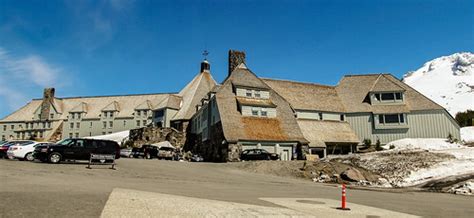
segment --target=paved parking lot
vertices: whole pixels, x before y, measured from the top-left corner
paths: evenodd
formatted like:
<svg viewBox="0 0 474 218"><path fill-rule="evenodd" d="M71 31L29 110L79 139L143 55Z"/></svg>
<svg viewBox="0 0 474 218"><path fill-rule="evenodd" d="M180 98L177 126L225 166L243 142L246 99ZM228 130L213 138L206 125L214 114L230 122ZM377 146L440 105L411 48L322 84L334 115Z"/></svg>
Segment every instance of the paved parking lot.
<svg viewBox="0 0 474 218"><path fill-rule="evenodd" d="M123 190L142 191L148 193L165 194L234 203L271 207L280 207L278 199L291 198L314 198L330 200L338 200L340 196L340 189L334 186L318 184L303 180L278 177L268 175L248 173L237 169L231 164L193 163L135 159L120 159L116 170L110 170L103 166L92 169L86 169L87 164L61 164L57 165L5 160L0 160L0 211L3 217L82 217L86 216L95 217L100 216L113 190ZM357 190L348 190L348 201L357 205L373 207L393 212L432 217L468 217L474 213L471 197L434 193L406 192L402 191L397 193ZM176 210L187 205L169 205ZM277 199L271 201L263 199Z"/></svg>

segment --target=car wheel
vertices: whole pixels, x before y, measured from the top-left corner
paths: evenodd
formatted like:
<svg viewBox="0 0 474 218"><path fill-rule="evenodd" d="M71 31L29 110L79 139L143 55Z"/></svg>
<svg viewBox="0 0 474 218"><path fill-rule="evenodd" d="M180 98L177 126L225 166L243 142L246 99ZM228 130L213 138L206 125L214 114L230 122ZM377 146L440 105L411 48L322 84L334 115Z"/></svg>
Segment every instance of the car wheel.
<svg viewBox="0 0 474 218"><path fill-rule="evenodd" d="M61 160L61 155L58 153L52 153L49 157L49 162L52 163L56 164L60 162Z"/></svg>
<svg viewBox="0 0 474 218"><path fill-rule="evenodd" d="M28 152L25 156L25 159L28 161L33 161L34 159L33 153L31 151L29 154Z"/></svg>

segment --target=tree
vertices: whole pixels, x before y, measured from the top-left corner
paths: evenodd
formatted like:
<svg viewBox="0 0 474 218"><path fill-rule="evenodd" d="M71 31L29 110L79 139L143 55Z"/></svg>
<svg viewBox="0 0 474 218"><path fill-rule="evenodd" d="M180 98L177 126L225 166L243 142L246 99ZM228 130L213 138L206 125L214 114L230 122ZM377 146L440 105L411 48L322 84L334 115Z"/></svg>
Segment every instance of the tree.
<svg viewBox="0 0 474 218"><path fill-rule="evenodd" d="M458 122L461 127L469 126L473 126L474 118L474 111L472 110L468 110L464 112L458 112L455 117L456 121Z"/></svg>

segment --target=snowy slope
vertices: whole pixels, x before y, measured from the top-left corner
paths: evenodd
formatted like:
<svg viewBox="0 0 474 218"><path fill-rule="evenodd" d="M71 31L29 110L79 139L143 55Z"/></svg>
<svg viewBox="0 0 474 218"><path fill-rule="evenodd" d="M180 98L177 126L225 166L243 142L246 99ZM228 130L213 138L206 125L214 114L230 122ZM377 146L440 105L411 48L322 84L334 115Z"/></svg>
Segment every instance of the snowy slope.
<svg viewBox="0 0 474 218"><path fill-rule="evenodd" d="M456 53L452 55L440 57L426 63L419 69L404 75L403 81L420 92L445 108L454 116L458 112L466 111L468 109L474 110L474 54L469 52L463 53Z"/></svg>
<svg viewBox="0 0 474 218"><path fill-rule="evenodd" d="M470 143L474 142L474 127L472 126L468 126L470 127L465 127L461 128L461 138L464 142L469 143Z"/></svg>

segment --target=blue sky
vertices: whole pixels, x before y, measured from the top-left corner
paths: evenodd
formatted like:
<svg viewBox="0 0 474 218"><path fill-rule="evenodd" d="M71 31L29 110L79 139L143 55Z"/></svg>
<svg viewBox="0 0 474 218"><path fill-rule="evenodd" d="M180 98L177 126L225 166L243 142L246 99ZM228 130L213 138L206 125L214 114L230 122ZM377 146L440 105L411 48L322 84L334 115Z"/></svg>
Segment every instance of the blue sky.
<svg viewBox="0 0 474 218"><path fill-rule="evenodd" d="M425 62L437 57L463 51L474 51L474 1L431 1L427 0L373 1L199 1L79 0L53 1L34 1L0 0L0 118L25 104L32 98L40 98L44 87L54 86L59 97L73 96L173 92L179 91L198 72L203 50L209 49L212 75L220 83L227 75L227 50L234 49L246 51L248 66L260 76L335 85L343 74L389 72L399 77L408 71L416 70Z"/></svg>

